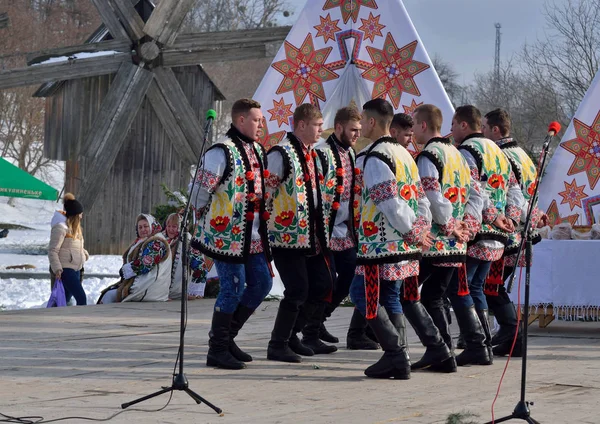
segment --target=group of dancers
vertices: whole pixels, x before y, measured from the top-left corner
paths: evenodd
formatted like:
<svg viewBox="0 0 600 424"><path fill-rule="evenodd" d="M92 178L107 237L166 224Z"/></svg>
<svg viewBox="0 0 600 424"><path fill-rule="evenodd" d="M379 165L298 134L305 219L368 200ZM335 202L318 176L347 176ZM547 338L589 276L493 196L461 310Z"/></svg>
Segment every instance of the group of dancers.
<svg viewBox="0 0 600 424"><path fill-rule="evenodd" d="M347 336L348 349L383 349L383 357L364 371L368 377L408 379L412 370L454 373L460 365L492 365L494 355L508 355L517 334L513 356L521 355L516 311L502 283L517 265L514 257L536 179L536 168L527 153L510 137L510 116L500 108L483 116L475 106L458 106L452 118L452 139L441 134L443 116L439 108L428 103L417 107L412 116L394 113L392 105L382 98L365 102L361 113L353 107L340 108L335 116L333 132L323 142L323 116L313 104L300 104L293 113L293 132L267 152L258 141L265 123L259 102L244 98L233 103L231 129L205 152L191 196L199 225L191 246L214 259L221 286L211 324L207 365L228 369L243 369L253 358L236 344L235 337L272 288L273 262L285 287L268 345L267 360L301 363L302 357L335 352L337 339L326 330L324 322L349 294L355 306ZM406 320L412 326L426 350L424 356L411 364L407 346ZM460 331L460 343L454 347L450 331L447 298L452 305ZM501 328L492 338L487 309L491 309ZM546 225L547 216L535 209L534 227ZM406 148L412 141L422 148L416 159ZM360 138L370 141L359 153L353 149ZM464 349L457 356L454 348Z"/></svg>

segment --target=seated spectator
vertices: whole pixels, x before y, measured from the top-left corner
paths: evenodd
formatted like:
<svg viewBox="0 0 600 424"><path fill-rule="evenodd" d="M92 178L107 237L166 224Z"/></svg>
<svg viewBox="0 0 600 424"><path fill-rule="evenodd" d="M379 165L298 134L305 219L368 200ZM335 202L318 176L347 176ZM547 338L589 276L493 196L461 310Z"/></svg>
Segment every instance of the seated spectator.
<svg viewBox="0 0 600 424"><path fill-rule="evenodd" d="M182 243L179 242L179 234L181 223L181 215L174 213L167 217L165 224L165 229L164 234L168 241L171 249L173 273L169 294L169 299L180 299L182 294L182 273L183 267L181 254L182 250ZM189 232L185 233L187 248L189 253L188 290L188 300L204 297L204 288L206 284L206 273L203 254L197 250L191 247L191 236Z"/></svg>
<svg viewBox="0 0 600 424"><path fill-rule="evenodd" d="M9 232L9 230L7 229L2 229L4 230L0 231L0 238L6 238Z"/></svg>
<svg viewBox="0 0 600 424"><path fill-rule="evenodd" d="M162 229L153 216L148 214L142 214L137 217L136 224L136 239L123 255L124 264L120 270L121 280L103 291L97 303L164 301L168 300L172 266L170 246L161 231Z"/></svg>

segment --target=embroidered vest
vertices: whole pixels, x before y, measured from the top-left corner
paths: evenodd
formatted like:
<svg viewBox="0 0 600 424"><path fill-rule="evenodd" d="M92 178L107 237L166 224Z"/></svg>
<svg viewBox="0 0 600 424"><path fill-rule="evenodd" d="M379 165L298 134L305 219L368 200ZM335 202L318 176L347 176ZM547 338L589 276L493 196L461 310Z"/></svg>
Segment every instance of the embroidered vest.
<svg viewBox="0 0 600 424"><path fill-rule="evenodd" d="M453 218L460 220L464 218L466 204L470 194L470 185L471 179L468 163L461 153L451 144L449 139L434 139L428 143L418 156L425 156L435 165L438 171L442 195L451 202L453 208L452 213ZM466 260L467 244L458 241L453 237L446 236L438 223L433 222L431 231L435 240L433 246L422 255L433 263L463 262Z"/></svg>
<svg viewBox="0 0 600 424"><path fill-rule="evenodd" d="M421 250L415 245L410 245L404 241L403 237L389 222L383 213L379 211L370 196L369 191L363 181L361 193L360 210L360 222L357 230L358 246L357 264L366 264L396 263L405 260L421 258ZM406 149L389 137L384 137L375 142L366 154L364 161L364 168L370 159L375 157L383 161L392 171L395 176L399 194L416 214L418 210L418 188L419 176L416 164L412 156Z"/></svg>
<svg viewBox="0 0 600 424"><path fill-rule="evenodd" d="M350 232L352 235L353 217L353 206L355 195L353 188L355 184L355 174L350 175L346 175L343 166L339 151L336 145L332 135L328 138L324 144L316 147L323 174L320 187L323 211L324 216L326 216L328 221L328 238L331 238L332 233L340 203L344 186L344 179L350 179L350 183L351 191L349 204ZM354 173L356 159L354 150L351 147L348 151L351 165Z"/></svg>
<svg viewBox="0 0 600 424"><path fill-rule="evenodd" d="M486 191L492 203L500 213L504 213L507 205L507 194L511 168L507 158L498 146L492 141L483 137L474 137L466 140L457 148L460 150L465 150L471 153L476 160L481 181L487 183L482 186ZM482 240L494 240L506 243L508 239L508 234L499 230L490 224L482 223L482 228L471 243L475 243Z"/></svg>
<svg viewBox="0 0 600 424"><path fill-rule="evenodd" d="M227 161L226 170L216 190L211 196L207 210L202 215L196 236L191 245L213 259L235 263L244 263L250 251L252 228L255 212L260 213L260 224L259 231L267 258L271 258L267 239L266 224L262 218L265 211L265 204L264 199L258 199L254 191L255 180L249 159L240 140L232 137L216 144L210 149L219 148L224 151ZM266 168L266 160L264 149L261 144L254 142L252 146L259 163L261 176ZM264 178L261 178L262 193L265 194Z"/></svg>
<svg viewBox="0 0 600 424"><path fill-rule="evenodd" d="M289 252L296 252L307 255L313 255L318 252L315 243L317 238L322 248L328 247L329 237L325 237L325 228L329 227L328 216L324 216L321 202L320 183L314 187L310 180L305 181L305 175L309 175L305 156L299 141L293 135L289 134L287 139L272 148L280 152L283 158L284 174L279 186L275 189L270 207L270 217L268 223L268 232L270 244L274 251L283 249ZM309 157L313 162L315 173L319 171L316 155ZM316 190L318 202L314 202L314 190ZM317 182L320 176L316 175Z"/></svg>
<svg viewBox="0 0 600 424"><path fill-rule="evenodd" d="M537 176L537 170L535 165L525 150L518 146L517 141L510 141L500 146L511 164L515 176L521 187L522 192L526 202L529 203L535 189L535 183ZM517 252L522 238L521 232L522 226L519 226L515 232L509 235L509 239L505 251L505 255L510 255ZM533 230L533 234L534 244L541 240L537 230Z"/></svg>

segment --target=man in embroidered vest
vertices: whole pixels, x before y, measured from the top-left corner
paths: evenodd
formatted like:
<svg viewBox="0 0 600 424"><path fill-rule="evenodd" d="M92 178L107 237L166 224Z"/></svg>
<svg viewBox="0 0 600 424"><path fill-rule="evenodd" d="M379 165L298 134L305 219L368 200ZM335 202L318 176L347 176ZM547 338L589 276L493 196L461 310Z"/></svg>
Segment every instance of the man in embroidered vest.
<svg viewBox="0 0 600 424"><path fill-rule="evenodd" d="M288 133L287 138L270 150L268 156L270 174L267 184L272 195L269 203L270 215L268 223L269 238L273 251L274 261L285 288L268 347L267 359L286 362L301 362L301 355L307 356L334 352L338 349L320 341L318 332L326 305L326 299L333 286L333 280L327 259L328 239L327 230L329 223L323 212L318 174L317 154L313 149L322 132L323 121L321 112L312 104L301 104L294 112L294 132ZM309 322L310 330L301 342L297 335Z"/></svg>
<svg viewBox="0 0 600 424"><path fill-rule="evenodd" d="M522 225L509 235L509 241L504 251L504 256L493 263L486 282L485 291L487 302L500 326L500 330L492 339L493 351L494 355L505 356L510 352L517 329L517 317L515 308L506 291L504 281L508 279L515 269L516 256L521 240ZM482 128L484 136L492 140L502 149L510 163L525 200L521 213L521 225L525 222L526 216L537 179L537 168L527 153L518 144L516 140L510 137L511 121L509 113L502 109L495 109L484 116ZM547 226L548 217L538 209L536 204L533 211L532 222L532 228ZM522 339L518 337L514 348L513 357L522 357ZM523 254L517 267L525 267L525 255ZM533 244L540 240L539 235L533 234Z"/></svg>
<svg viewBox="0 0 600 424"><path fill-rule="evenodd" d="M405 320L399 297L402 280L418 274L421 249L431 247L429 203L422 189L416 164L410 153L390 136L390 127L393 117L393 109L390 103L382 99L374 99L364 104L361 124L363 136L374 141L358 155L357 166L361 171L357 190L361 195L357 225L358 254L356 275L350 289L351 298L358 310L364 314L385 353L379 361L365 370L367 377L410 379L410 364L407 348Z"/></svg>
<svg viewBox="0 0 600 424"><path fill-rule="evenodd" d="M220 283L220 291L215 304L210 335L207 365L228 369L245 369L245 362L252 362L252 357L240 349L233 340L248 319L270 291L272 284L270 265L271 260L265 218L265 199L266 155L262 146L257 141L263 120L259 102L249 99L241 99L234 103L231 114L233 123L226 136L207 151L197 174L197 182L191 196L199 218L198 232L192 243L193 247L214 259Z"/></svg>
<svg viewBox="0 0 600 424"><path fill-rule="evenodd" d="M332 273L336 277L330 303L326 306L324 319L328 318L344 299L348 296L356 265L356 244L354 234L354 203L359 196L354 192L355 178L355 153L353 148L360 135L360 113L354 107L346 107L337 111L334 121L334 131L326 141L318 143L315 148L320 160L322 180L321 189L321 202L329 222L327 235L330 239ZM365 318L355 308L347 334L347 349L378 349L379 345L368 337L365 332L367 325ZM328 333L322 323L320 334L322 340L337 343L338 339ZM310 325L306 325L304 332L313 331Z"/></svg>
<svg viewBox="0 0 600 424"><path fill-rule="evenodd" d="M413 116L415 121L414 134L417 145L422 146L422 150L416 158L423 189L431 204L433 245L429 250L424 251L418 282L423 286L419 297L418 284L414 279L405 280L405 288L402 303L406 315L421 341L427 348L424 358L413 365L413 369L427 368L435 371L456 372L456 360L451 353L452 343L444 302L447 289L453 275L458 268L463 272L466 259L467 243L471 234L465 221L469 220L478 224L481 220L482 199L477 190L477 186L472 187L469 166L461 154L452 144L450 139L441 137L441 129L443 121L441 110L434 105L425 104L416 108Z"/></svg>
<svg viewBox="0 0 600 424"><path fill-rule="evenodd" d="M457 357L458 366L470 364L490 365L493 361L490 326L487 312L488 308L483 290L484 281L489 271L491 263L501 257L510 232L514 231L514 225L520 218L519 209L513 207L522 205L523 198L507 159L496 144L481 134L481 113L473 105L457 107L452 122L452 133L460 151L469 165L472 178L479 183L483 201L482 221L480 229L471 228L477 234L468 246L466 264L466 276L458 272L454 274L449 286L448 295L451 301L466 345L463 353Z"/></svg>
<svg viewBox="0 0 600 424"><path fill-rule="evenodd" d="M410 145L413 140L414 134L413 126L414 122L413 118L409 115L405 113L398 113L395 114L390 127L390 133L391 137L395 139L399 144L406 148Z"/></svg>

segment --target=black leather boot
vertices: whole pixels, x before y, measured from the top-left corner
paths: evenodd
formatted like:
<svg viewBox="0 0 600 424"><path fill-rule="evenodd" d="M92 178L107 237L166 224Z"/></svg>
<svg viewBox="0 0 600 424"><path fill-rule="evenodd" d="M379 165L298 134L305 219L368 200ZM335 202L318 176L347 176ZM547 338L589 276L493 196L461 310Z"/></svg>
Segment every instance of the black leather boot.
<svg viewBox="0 0 600 424"><path fill-rule="evenodd" d="M326 328L324 322L320 325L319 332L319 338L324 341L331 343L339 343L339 338L331 334Z"/></svg>
<svg viewBox="0 0 600 424"><path fill-rule="evenodd" d="M231 369L236 370L246 368L245 363L238 360L229 352L230 336L230 328L233 315L215 311L213 314L211 334L209 341L209 348L207 358L207 366L211 366L226 369Z"/></svg>
<svg viewBox="0 0 600 424"><path fill-rule="evenodd" d="M455 308L455 314L461 333L465 339L466 347L462 353L456 356L456 361L458 366L462 366L471 364L476 365L492 365L487 348L485 344L485 337L481 323L473 305L467 308Z"/></svg>
<svg viewBox="0 0 600 424"><path fill-rule="evenodd" d="M477 314L482 325L482 327L485 337L485 344L487 348L489 357L490 357L490 362L494 363L493 362L492 340L491 331L489 323L489 316L487 308L486 310L477 310Z"/></svg>
<svg viewBox="0 0 600 424"><path fill-rule="evenodd" d="M230 338L229 351L234 357L240 361L245 362L250 362L253 360L252 356L246 353L239 348L233 339L238 335L239 331L252 314L253 314L254 310L240 304L237 308L233 315L230 332Z"/></svg>
<svg viewBox="0 0 600 424"><path fill-rule="evenodd" d="M425 353L421 359L411 365L411 370L429 369L433 371L437 371L448 370L445 372L455 372L457 367L451 367L452 363L449 359L453 359L451 352L441 335L432 318L427 312L424 306L418 301L408 301L402 303L405 316L415 331L421 342L426 348ZM440 368L432 366L436 365L440 365L445 364ZM443 309L440 314L445 315Z"/></svg>
<svg viewBox="0 0 600 424"><path fill-rule="evenodd" d="M493 354L497 356L505 356L509 354L512 347L515 334L518 330L518 337L516 341L512 356L515 357L522 357L522 338L521 333L518 329L517 324L518 323L516 310L513 303L511 302L500 305L489 303L494 315L500 326L500 329L492 339L493 350Z"/></svg>
<svg viewBox="0 0 600 424"><path fill-rule="evenodd" d="M448 320L448 316L444 309L436 308L427 308L426 306L426 310L440 334L440 335L451 352L453 349L452 338L450 330L450 325Z"/></svg>
<svg viewBox="0 0 600 424"><path fill-rule="evenodd" d="M399 333L384 308L380 307L376 318L371 320L367 320L381 344L384 351L383 355L378 362L367 368L364 373L367 377L376 378L392 378L405 380L410 379L410 363L405 343L403 340L404 336ZM400 320L403 321L403 317L395 317L400 329L402 328Z"/></svg>
<svg viewBox="0 0 600 424"><path fill-rule="evenodd" d="M269 341L267 353L267 359L277 361L292 363L298 363L302 362L301 357L292 351L288 344L298 313L297 311L289 311L280 307L277 314L270 341Z"/></svg>
<svg viewBox="0 0 600 424"><path fill-rule="evenodd" d="M376 350L380 348L379 344L367 336L366 331L368 326L365 318L355 307L354 309L347 335L347 349L352 350Z"/></svg>
<svg viewBox="0 0 600 424"><path fill-rule="evenodd" d="M307 323L302 331L303 333L302 344L312 350L316 354L328 354L337 351L337 347L332 345L327 345L320 340L320 328L322 324L322 318L324 314L325 304L326 303L322 302L310 310L310 314L307 318Z"/></svg>

